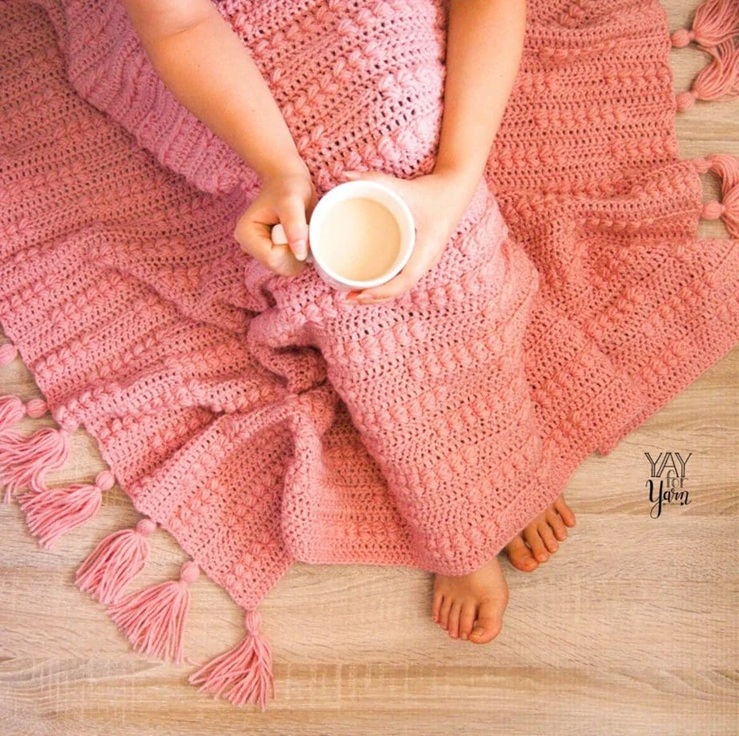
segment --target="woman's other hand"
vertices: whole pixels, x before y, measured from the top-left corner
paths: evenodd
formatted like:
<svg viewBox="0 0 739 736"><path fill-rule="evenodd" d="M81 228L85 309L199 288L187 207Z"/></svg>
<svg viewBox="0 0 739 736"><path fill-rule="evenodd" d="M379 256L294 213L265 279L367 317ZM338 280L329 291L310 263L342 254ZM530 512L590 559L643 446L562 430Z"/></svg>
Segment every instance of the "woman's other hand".
<svg viewBox="0 0 739 736"><path fill-rule="evenodd" d="M302 161L295 165L279 169L263 177L261 191L254 201L239 219L233 235L243 250L272 271L283 276L297 276L305 267L308 244L308 219L316 202L316 193L308 170ZM274 245L271 239L271 229L278 223L282 224L288 240L288 245Z"/></svg>
<svg viewBox="0 0 739 736"><path fill-rule="evenodd" d="M350 180L371 180L385 185L397 192L409 207L414 217L416 229L416 243L408 263L396 277L380 286L348 294L347 300L361 304L373 304L394 298L412 289L427 272L439 263L445 248L471 201L477 182L472 182L469 177L453 172L435 171L430 174L407 180L376 172L361 173L355 172L345 172L345 177Z"/></svg>

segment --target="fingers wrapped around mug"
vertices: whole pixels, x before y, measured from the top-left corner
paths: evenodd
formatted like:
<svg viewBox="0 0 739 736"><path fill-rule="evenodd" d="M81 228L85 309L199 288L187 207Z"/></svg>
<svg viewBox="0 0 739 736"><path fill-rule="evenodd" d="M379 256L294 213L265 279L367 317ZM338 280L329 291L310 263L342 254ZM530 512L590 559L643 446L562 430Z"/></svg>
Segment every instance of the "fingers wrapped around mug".
<svg viewBox="0 0 739 736"><path fill-rule="evenodd" d="M238 220L233 236L244 251L275 273L285 276L295 276L304 270L308 249L308 218L315 203L315 194L309 175L285 174L266 181L257 197ZM282 242L275 242L272 237L272 230L279 223L285 236Z"/></svg>

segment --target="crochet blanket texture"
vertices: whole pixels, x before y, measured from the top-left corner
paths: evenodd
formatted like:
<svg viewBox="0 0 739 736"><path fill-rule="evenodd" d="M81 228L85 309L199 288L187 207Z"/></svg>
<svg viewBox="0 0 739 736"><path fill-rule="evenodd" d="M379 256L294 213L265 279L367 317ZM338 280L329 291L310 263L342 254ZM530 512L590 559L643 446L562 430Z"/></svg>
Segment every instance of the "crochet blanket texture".
<svg viewBox="0 0 739 736"><path fill-rule="evenodd" d="M44 394L45 404L0 403L0 478L9 496L18 493L31 527L46 545L90 515L114 477L146 519L99 551L80 584L101 600L140 650L181 659L176 630L162 635L168 644L150 645L124 611L145 605L123 595L145 556L146 537L159 524L191 558L172 596L180 627L187 609L186 586L202 569L243 607L258 650L256 606L293 562L405 565L450 575L465 574L484 564L560 494L576 466L593 451L604 453L732 348L737 338L739 258L735 239L698 240L694 231L702 212L700 172L711 168L729 180L735 161L680 161L674 131L675 105L665 15L657 2L530 0L524 60L482 182L439 264L408 294L376 307L349 306L309 268L293 280L275 276L240 252L231 233L260 183L236 155L173 99L154 73L118 1L46 0L39 4L14 0L0 10L0 322L15 347L4 345L7 361L19 352ZM226 0L217 6L252 52L274 94L321 194L337 184L348 168L412 177L432 170L440 121L444 73L445 4L439 0L375 0L366 4L328 0ZM70 434L82 426L94 436L111 472L73 490L48 488L43 475L65 462ZM48 410L59 425L28 438L10 430L11 418ZM264 685L232 695L233 701L264 700ZM720 206L728 227L737 236L736 216Z"/></svg>

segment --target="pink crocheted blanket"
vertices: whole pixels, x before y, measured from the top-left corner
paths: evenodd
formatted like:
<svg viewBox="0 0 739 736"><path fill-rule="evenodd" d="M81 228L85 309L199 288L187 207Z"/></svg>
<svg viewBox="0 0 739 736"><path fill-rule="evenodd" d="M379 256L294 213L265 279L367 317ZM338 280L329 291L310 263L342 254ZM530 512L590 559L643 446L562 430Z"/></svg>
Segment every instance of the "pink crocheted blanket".
<svg viewBox="0 0 739 736"><path fill-rule="evenodd" d="M32 532L47 546L95 513L102 495L116 480L145 518L101 542L76 575L79 586L101 601L138 650L179 660L190 583L201 569L245 610L248 633L241 646L197 671L191 681L238 703L265 702L271 684L270 653L255 608L292 562L394 564L459 576L483 565L561 493L574 468L593 451L605 452L732 348L737 339L739 255L735 239L697 240L698 217L722 217L736 239L739 165L729 156L680 161L673 126L674 112L701 97L719 97L736 87L736 38L713 38L714 60L702 82L676 99L667 57L670 46L664 11L655 2L530 0L524 59L482 183L440 262L409 294L376 307L350 307L310 269L294 279L275 276L242 254L232 228L260 184L229 149L175 102L154 74L118 2L93 0L10 1L0 8L0 320L11 342L0 347L0 364L21 353L45 399L0 398L0 484L21 502ZM439 126L444 72L445 9L442 0L375 0L363 4L318 0L227 0L218 6L260 64L321 194L336 184L345 169L373 169L408 178L431 170ZM66 462L69 435L80 427L92 433L110 470L70 488L49 488L44 475ZM147 537L158 524L190 555L180 579L137 592L133 580L147 557ZM711 169L723 178L723 203L702 204L699 173ZM49 409L58 425L26 436L11 428L23 415L38 416Z"/></svg>

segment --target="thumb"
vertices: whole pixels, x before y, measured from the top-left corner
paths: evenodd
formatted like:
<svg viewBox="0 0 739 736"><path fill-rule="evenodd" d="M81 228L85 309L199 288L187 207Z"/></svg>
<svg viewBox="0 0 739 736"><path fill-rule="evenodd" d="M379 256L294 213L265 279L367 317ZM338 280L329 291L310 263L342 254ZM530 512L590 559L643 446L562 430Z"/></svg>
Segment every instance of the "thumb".
<svg viewBox="0 0 739 736"><path fill-rule="evenodd" d="M302 261L307 257L307 245L308 229L306 217L306 206L300 197L294 195L285 199L276 213L283 228L290 248L297 260Z"/></svg>

